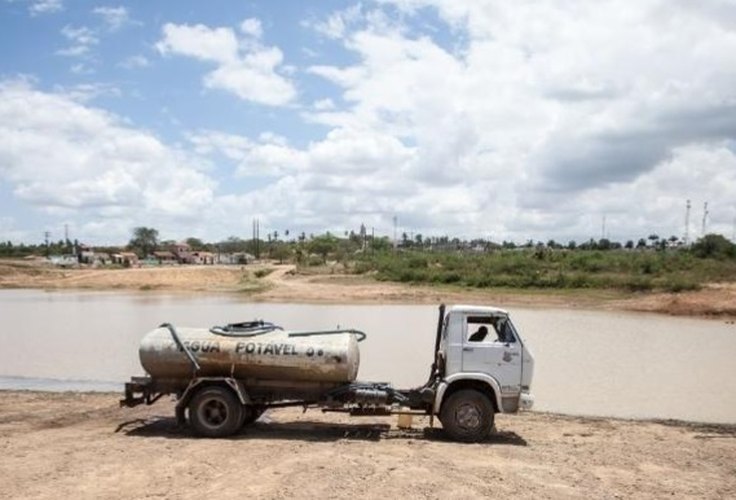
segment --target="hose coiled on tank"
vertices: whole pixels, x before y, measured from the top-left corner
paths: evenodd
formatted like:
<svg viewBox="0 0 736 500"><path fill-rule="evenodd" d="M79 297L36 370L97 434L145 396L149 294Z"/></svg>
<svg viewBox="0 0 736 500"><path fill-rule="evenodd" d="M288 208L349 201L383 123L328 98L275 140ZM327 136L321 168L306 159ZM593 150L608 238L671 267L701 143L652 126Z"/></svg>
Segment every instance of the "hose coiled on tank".
<svg viewBox="0 0 736 500"><path fill-rule="evenodd" d="M233 323L222 326L214 326L209 331L214 334L223 336L236 337L250 337L272 332L278 330L284 330L281 326L261 320L258 320L249 322ZM361 342L367 338L367 333L353 329L338 329L332 330L300 331L287 333L289 337L302 337L320 335L331 335L348 333L356 335L358 342Z"/></svg>
<svg viewBox="0 0 736 500"><path fill-rule="evenodd" d="M273 323L260 320L254 321L228 324L224 326L215 326L210 329L210 332L217 335L236 337L249 337L272 332L276 330L283 330L282 327Z"/></svg>

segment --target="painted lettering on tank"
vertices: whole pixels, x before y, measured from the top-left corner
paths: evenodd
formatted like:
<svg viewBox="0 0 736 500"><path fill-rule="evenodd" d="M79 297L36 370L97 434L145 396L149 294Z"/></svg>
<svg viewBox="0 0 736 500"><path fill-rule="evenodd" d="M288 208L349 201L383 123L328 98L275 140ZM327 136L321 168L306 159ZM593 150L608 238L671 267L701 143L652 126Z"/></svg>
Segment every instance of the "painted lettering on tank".
<svg viewBox="0 0 736 500"><path fill-rule="evenodd" d="M294 355L298 355L295 345L291 344L277 343L267 343L267 344L251 342L238 342L235 347L235 354L257 354L281 356Z"/></svg>
<svg viewBox="0 0 736 500"><path fill-rule="evenodd" d="M183 344L185 346L193 353L200 352L220 352L220 347L219 342L215 341L184 341ZM183 352L184 348L177 345L174 341L169 345L173 348L176 348L178 351Z"/></svg>

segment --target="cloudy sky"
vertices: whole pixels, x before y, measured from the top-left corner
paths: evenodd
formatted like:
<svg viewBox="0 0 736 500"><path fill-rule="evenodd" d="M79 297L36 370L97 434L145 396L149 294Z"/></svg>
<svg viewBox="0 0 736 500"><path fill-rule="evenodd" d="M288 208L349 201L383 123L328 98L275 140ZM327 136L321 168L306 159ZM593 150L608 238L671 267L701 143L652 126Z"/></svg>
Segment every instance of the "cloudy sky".
<svg viewBox="0 0 736 500"><path fill-rule="evenodd" d="M262 231L315 233L374 227L377 234L392 235L394 215L400 232L516 240L600 238L605 216L607 237L618 239L685 234L685 200L692 200L690 236L700 236L704 201L709 203L708 229L732 237L736 216L736 0L587 1L369 0L358 3L331 1L200 1L107 3L83 0L0 0L0 240L39 242L46 229L58 240L68 224L70 237L97 244L126 242L135 225L156 226L164 239L249 237L253 217L260 218Z"/></svg>

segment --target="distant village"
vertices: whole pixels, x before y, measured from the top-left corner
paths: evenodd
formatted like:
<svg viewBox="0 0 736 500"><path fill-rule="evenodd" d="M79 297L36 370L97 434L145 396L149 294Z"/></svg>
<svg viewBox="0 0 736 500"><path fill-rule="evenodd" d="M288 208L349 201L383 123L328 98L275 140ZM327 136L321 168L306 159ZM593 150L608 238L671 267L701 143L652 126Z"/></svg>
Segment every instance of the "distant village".
<svg viewBox="0 0 736 500"><path fill-rule="evenodd" d="M80 266L99 267L114 265L125 267L139 267L185 265L243 265L251 263L255 260L254 256L245 252L214 252L195 250L186 242L172 243L166 250L159 250L153 251L144 258L140 258L135 252L127 251L122 251L115 253L96 251L92 247L82 244L76 245L71 254L51 255L48 258L51 264L61 267L76 267Z"/></svg>

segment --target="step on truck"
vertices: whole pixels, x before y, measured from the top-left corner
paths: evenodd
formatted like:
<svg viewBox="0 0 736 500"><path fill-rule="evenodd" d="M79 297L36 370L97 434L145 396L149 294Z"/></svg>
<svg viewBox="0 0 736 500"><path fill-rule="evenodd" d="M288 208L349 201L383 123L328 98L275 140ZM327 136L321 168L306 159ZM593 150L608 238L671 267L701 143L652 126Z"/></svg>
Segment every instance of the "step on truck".
<svg viewBox="0 0 736 500"><path fill-rule="evenodd" d="M225 437L256 421L265 410L293 406L321 409L326 412L343 412L355 416L406 414L430 416L430 427L438 416L444 430L454 441L479 442L491 433L496 413L512 413L532 407L533 398L530 392L534 363L532 355L506 311L495 307L460 305L448 307L440 305L430 376L423 386L410 389L398 389L387 383L357 381L360 354L358 345L367 335L357 330L287 331L272 323L259 320L209 328L179 328L166 323L144 336L139 347L140 362L147 376L133 378L126 384L121 406L132 407L142 404L151 405L164 395L175 395L177 424L189 424L196 434L208 437Z"/></svg>

